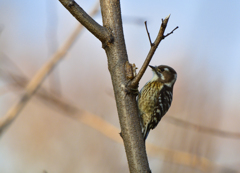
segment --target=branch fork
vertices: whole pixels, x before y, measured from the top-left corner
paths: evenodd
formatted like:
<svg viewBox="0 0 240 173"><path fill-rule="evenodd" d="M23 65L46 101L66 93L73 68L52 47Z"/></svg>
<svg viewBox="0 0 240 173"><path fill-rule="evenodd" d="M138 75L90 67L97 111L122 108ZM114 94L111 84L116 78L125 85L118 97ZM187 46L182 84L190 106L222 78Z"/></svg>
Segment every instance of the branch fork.
<svg viewBox="0 0 240 173"><path fill-rule="evenodd" d="M114 41L111 30L110 29L100 25L89 15L73 0L59 0L66 9L89 31L102 42L103 46L101 47L105 48L111 43Z"/></svg>
<svg viewBox="0 0 240 173"><path fill-rule="evenodd" d="M165 30L167 26L168 21L170 17L170 15L169 15L163 20L162 18L162 23L160 29L156 38L154 42L151 41L151 38L147 27L147 23L145 20L145 25L149 40L150 44L151 47L147 56L138 74L127 84L126 89L127 87L130 91L138 88L139 81L140 81L148 66L158 46L163 39L170 35L177 29L178 29L178 26L174 28L171 32L165 35L164 34Z"/></svg>

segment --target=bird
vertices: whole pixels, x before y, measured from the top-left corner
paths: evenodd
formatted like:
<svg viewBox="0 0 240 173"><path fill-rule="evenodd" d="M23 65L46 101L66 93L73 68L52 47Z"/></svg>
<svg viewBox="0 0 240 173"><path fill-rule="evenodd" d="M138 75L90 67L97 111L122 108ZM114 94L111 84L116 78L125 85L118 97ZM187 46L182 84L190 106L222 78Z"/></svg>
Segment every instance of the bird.
<svg viewBox="0 0 240 173"><path fill-rule="evenodd" d="M143 138L145 142L147 140L146 139L151 129L153 129L157 126L161 119L166 113L169 109L171 105L173 94L173 87L175 83L177 78L177 74L175 70L173 68L166 65L153 66L149 65L153 72L153 76L151 80L145 84L138 94L137 100L138 110L138 115L140 118L140 123L142 130Z"/></svg>

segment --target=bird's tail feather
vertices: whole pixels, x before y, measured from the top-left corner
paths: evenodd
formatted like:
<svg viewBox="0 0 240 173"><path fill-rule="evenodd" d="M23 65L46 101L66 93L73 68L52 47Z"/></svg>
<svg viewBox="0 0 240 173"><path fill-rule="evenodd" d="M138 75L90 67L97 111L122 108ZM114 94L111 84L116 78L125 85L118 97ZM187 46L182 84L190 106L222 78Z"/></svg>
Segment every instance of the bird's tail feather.
<svg viewBox="0 0 240 173"><path fill-rule="evenodd" d="M144 142L148 136L150 129L148 126L147 128L143 128L142 132L143 134Z"/></svg>

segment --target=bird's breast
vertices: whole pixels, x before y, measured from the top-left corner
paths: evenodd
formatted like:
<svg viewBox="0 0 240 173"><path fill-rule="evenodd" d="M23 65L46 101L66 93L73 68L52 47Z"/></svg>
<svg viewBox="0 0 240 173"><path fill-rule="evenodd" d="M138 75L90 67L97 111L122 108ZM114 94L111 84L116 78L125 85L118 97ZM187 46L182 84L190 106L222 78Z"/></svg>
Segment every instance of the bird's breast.
<svg viewBox="0 0 240 173"><path fill-rule="evenodd" d="M140 110L144 110L145 111L141 113L149 114L152 114L153 109L154 109L158 93L162 89L163 85L162 83L153 81L155 82L150 82L145 85L140 92L138 100L138 106Z"/></svg>

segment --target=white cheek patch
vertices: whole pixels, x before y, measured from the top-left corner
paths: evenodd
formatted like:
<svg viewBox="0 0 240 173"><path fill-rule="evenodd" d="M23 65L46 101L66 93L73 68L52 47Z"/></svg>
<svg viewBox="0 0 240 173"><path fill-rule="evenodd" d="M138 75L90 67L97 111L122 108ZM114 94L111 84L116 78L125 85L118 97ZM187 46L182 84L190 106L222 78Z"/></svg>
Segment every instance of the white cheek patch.
<svg viewBox="0 0 240 173"><path fill-rule="evenodd" d="M161 80L163 80L164 82L165 78L163 74L162 73L161 76Z"/></svg>
<svg viewBox="0 0 240 173"><path fill-rule="evenodd" d="M169 69L168 68L164 68L165 71L169 71Z"/></svg>

